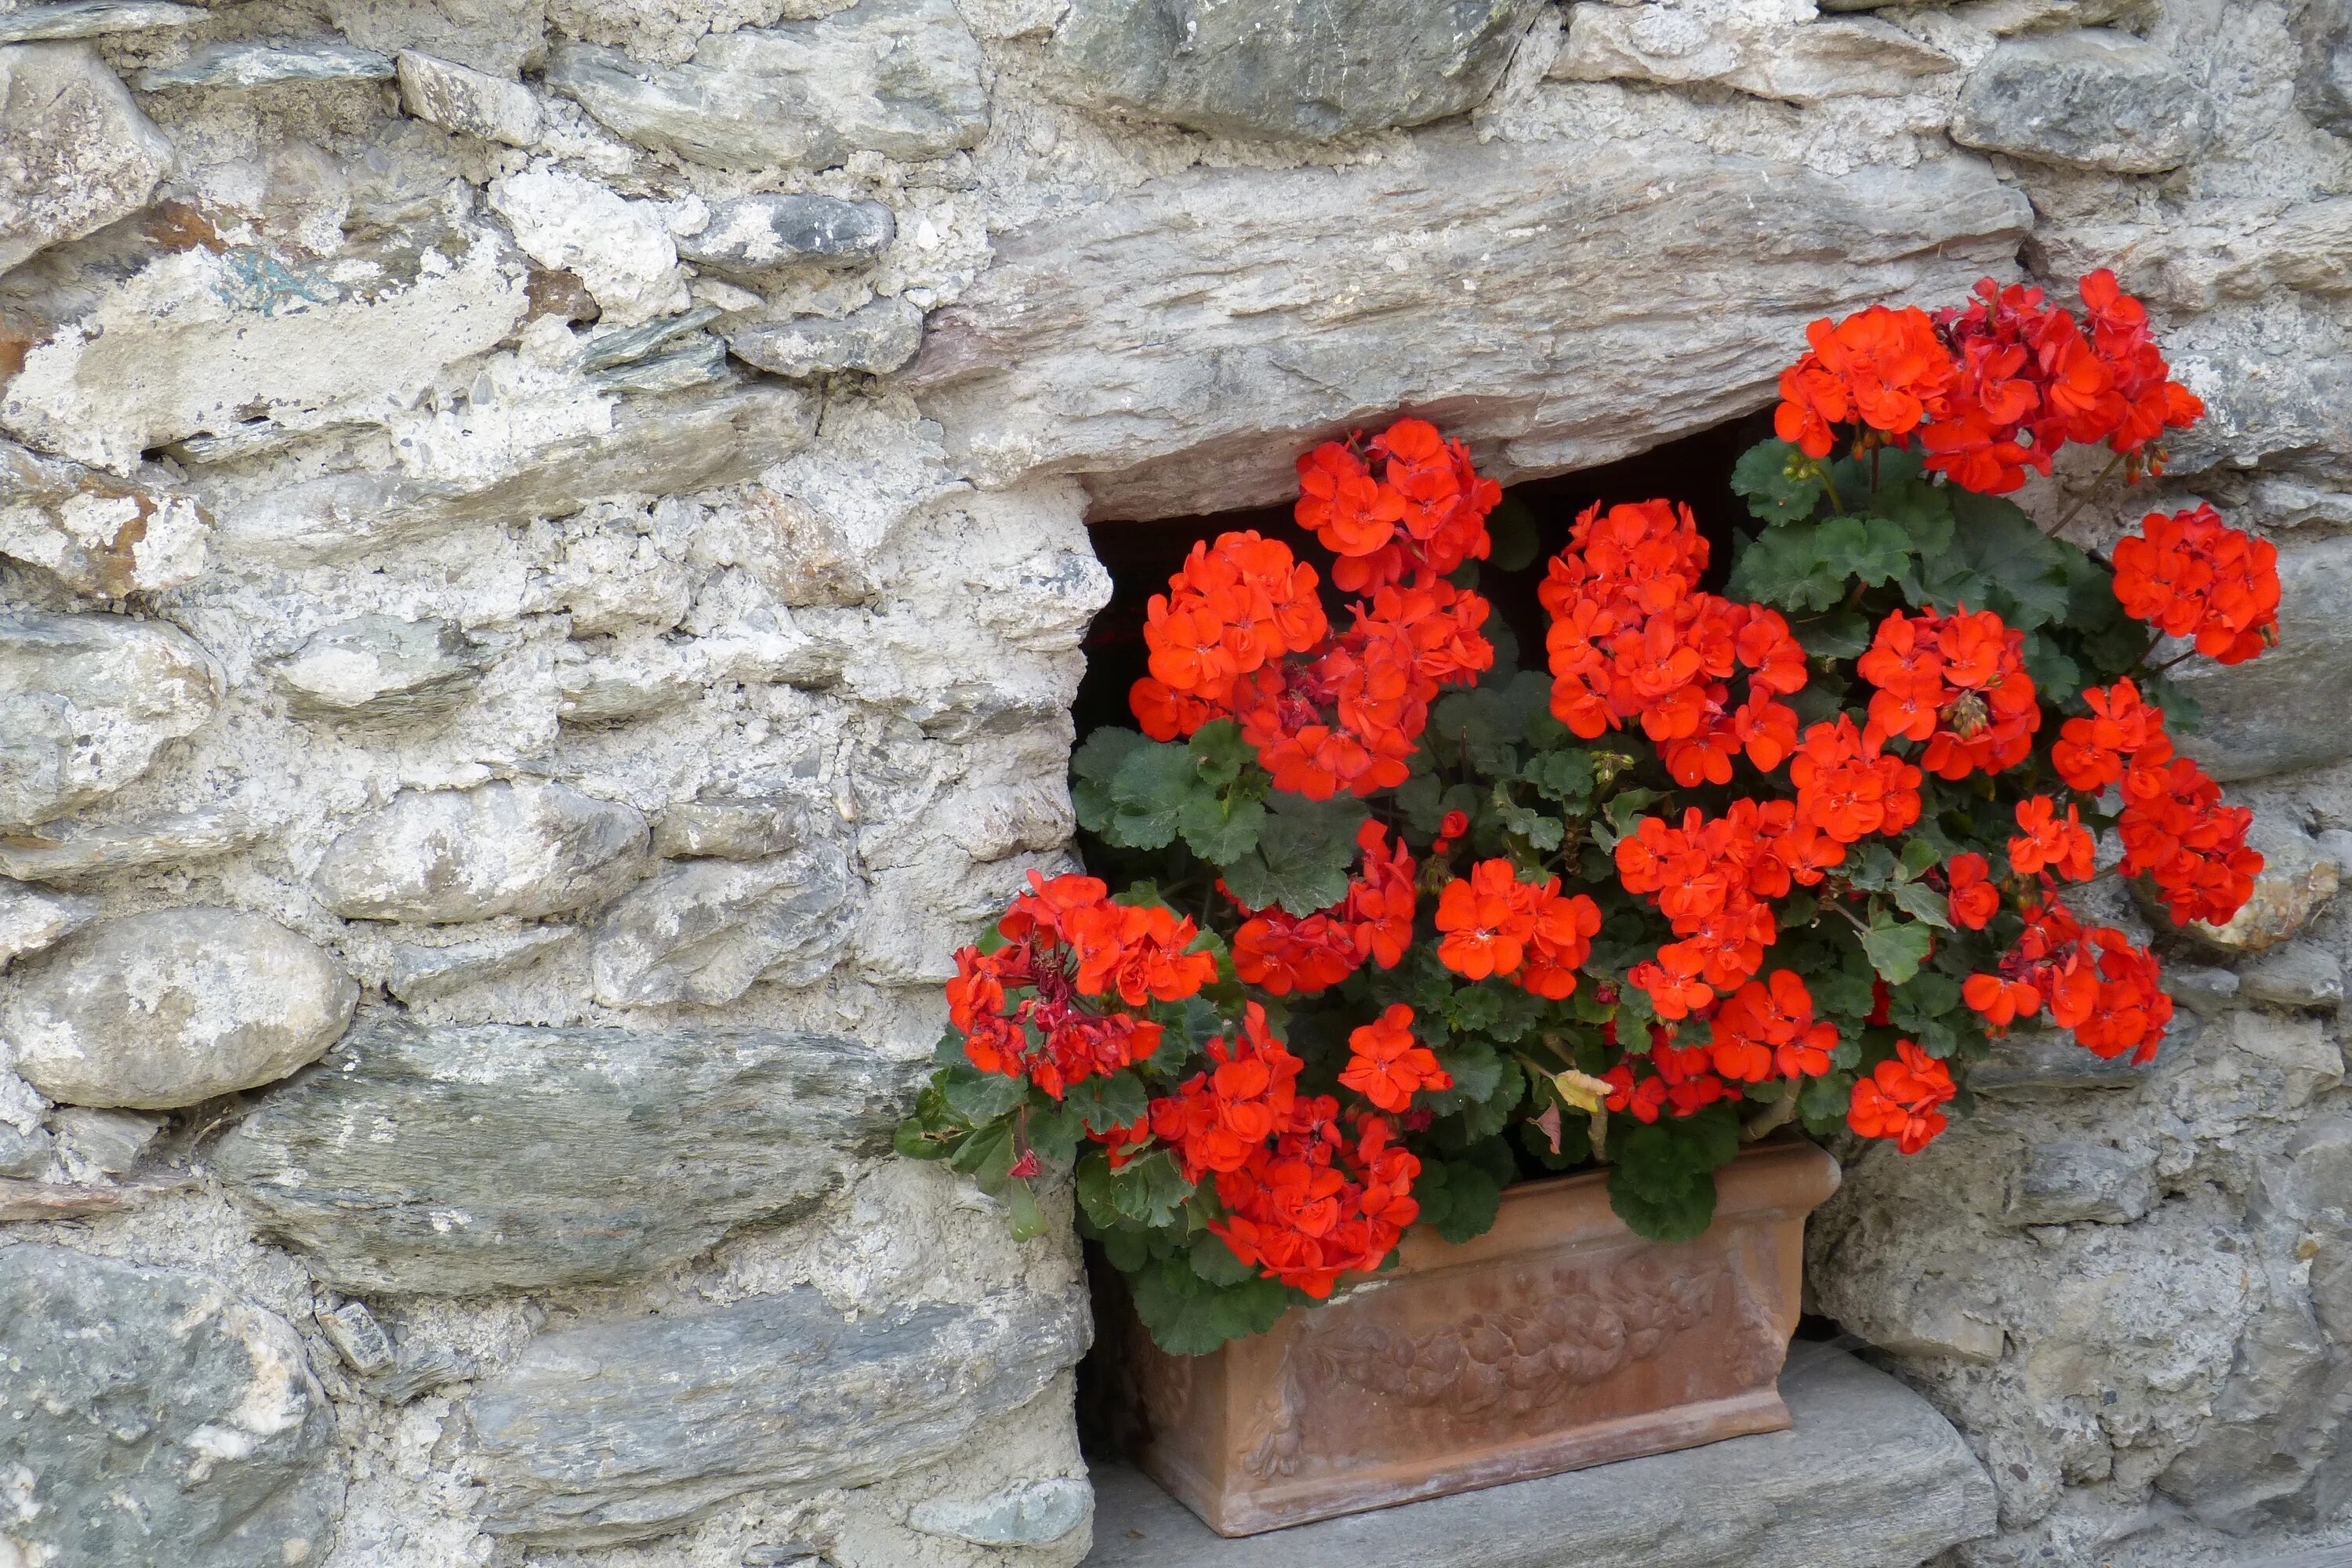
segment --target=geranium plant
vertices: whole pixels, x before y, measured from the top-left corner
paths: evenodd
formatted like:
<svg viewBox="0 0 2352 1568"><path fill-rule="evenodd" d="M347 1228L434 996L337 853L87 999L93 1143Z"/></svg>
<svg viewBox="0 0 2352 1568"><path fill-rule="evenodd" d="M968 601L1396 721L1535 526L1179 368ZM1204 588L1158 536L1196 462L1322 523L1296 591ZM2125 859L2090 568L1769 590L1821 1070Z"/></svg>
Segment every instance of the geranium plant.
<svg viewBox="0 0 2352 1568"><path fill-rule="evenodd" d="M2276 637L2275 552L2202 508L2147 520L2104 558L2042 530L2005 497L2071 444L2105 445L2126 484L2159 468L2162 437L2203 412L2170 374L2138 305L2104 271L2081 280L2082 314L1988 280L1958 310L1873 309L1810 328L1811 349L1781 376L1777 435L1741 458L1732 480L1754 518L1720 566L1686 506L1648 499L1586 510L1545 571L1546 667L1524 668L1476 589L1481 564L1532 547L1489 532L1500 491L1426 421L1320 446L1300 459L1297 519L1331 554L1318 565L1254 532L1202 542L1149 609L1150 673L1130 694L1138 729L1097 730L1073 758L1087 874L1036 879L984 942L960 952L940 1070L898 1138L906 1153L948 1160L1009 1201L1019 1231L1043 1227L1030 1184L1073 1163L1080 1223L1128 1278L1140 1318L1169 1351L1205 1351L1383 1263L1416 1221L1457 1242L1491 1226L1502 1187L1526 1175L1604 1163L1616 1212L1644 1237L1687 1239L1710 1222L1715 1173L1748 1141L1790 1123L1920 1149L1968 1106L1968 1068L2017 1020L2043 1017L2100 1057L2149 1060L2171 1016L2154 955L2122 930L2079 918L2067 892L2105 867L2144 880L2173 921L2226 921L2248 898L2262 858L2244 843L2249 820L2168 738L2189 715L2161 671L2179 658L2252 658Z"/></svg>

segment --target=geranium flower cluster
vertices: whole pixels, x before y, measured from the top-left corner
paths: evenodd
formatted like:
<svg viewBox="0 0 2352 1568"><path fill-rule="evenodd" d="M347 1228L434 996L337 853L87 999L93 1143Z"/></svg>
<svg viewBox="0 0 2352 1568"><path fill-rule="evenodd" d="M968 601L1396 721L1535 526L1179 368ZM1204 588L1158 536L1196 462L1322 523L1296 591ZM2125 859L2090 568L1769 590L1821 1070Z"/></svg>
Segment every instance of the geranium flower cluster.
<svg viewBox="0 0 2352 1568"><path fill-rule="evenodd" d="M1992 611L1968 612L1963 608L1947 616L1891 614L1880 624L1871 647L1858 661L1858 673L1876 689L1870 700L1868 731L1882 742L1895 737L1927 743L1919 764L1939 777L1958 780L1975 772L2000 773L2026 760L2042 719L2033 684L2023 667L2023 633L2009 627Z"/></svg>
<svg viewBox="0 0 2352 1568"><path fill-rule="evenodd" d="M1587 894L1563 895L1558 876L1538 885L1521 879L1510 861L1496 858L1476 863L1468 879L1454 879L1441 890L1435 917L1440 961L1450 970L1469 979L1506 978L1537 995L1558 1001L1571 995L1601 921L1598 906Z"/></svg>
<svg viewBox="0 0 2352 1568"><path fill-rule="evenodd" d="M2280 591L2274 545L2227 526L2209 504L2171 514L2147 513L2139 532L2119 541L2113 551L2115 595L2126 613L2171 637L2191 638L2198 653L2226 666L2245 662L2276 642Z"/></svg>
<svg viewBox="0 0 2352 1568"><path fill-rule="evenodd" d="M1921 770L1885 749L1886 742L1870 728L1857 728L1850 716L1810 726L1790 765L1789 779L1796 787L1795 821L1841 846L1853 844L1872 835L1897 836L1916 823L1920 815Z"/></svg>
<svg viewBox="0 0 2352 1568"><path fill-rule="evenodd" d="M1844 856L1843 847L1804 819L1798 802L1736 800L1724 816L1708 821L1696 806L1685 810L1680 827L1646 816L1615 846L1614 859L1625 890L1652 899L1680 940L1662 945L1655 960L1633 966L1627 982L1645 992L1659 1017L1679 1021L1755 975L1778 932L1769 900L1787 896L1793 885L1813 885Z"/></svg>
<svg viewBox="0 0 2352 1568"><path fill-rule="evenodd" d="M1024 1078L1055 1100L1081 1079L1118 1071L1156 1050L1164 1029L1158 1022L1104 1008L1113 997L1129 1009L1193 996L1217 975L1213 955L1190 951L1199 932L1194 922L1163 908L1115 904L1101 879L1071 874L1047 879L1033 870L1030 892L1017 898L996 929L1006 942L991 953L969 947L957 953L958 974L946 985L952 1026L964 1035L965 1056L981 1071Z"/></svg>
<svg viewBox="0 0 2352 1568"><path fill-rule="evenodd" d="M1710 552L1688 508L1655 500L1613 506L1604 515L1597 503L1577 518L1569 548L1552 561L1538 597L1552 618L1546 643L1554 680L1551 712L1578 736L1591 740L1637 719L1679 784L1729 783L1732 756L1743 752L1759 770L1775 768L1797 744L1798 716L1780 698L1802 689L1807 679L1804 655L1780 613L1698 590ZM1748 696L1735 705L1729 681L1745 670Z"/></svg>
<svg viewBox="0 0 2352 1568"><path fill-rule="evenodd" d="M1499 484L1476 475L1462 442L1447 442L1429 421L1406 417L1368 441L1326 442L1297 460L1300 491L1294 516L1336 555L1332 581L1344 592L1361 592L1402 583L1423 583L1453 573L1466 561L1486 559L1490 546L1485 521L1502 497Z"/></svg>
<svg viewBox="0 0 2352 1568"><path fill-rule="evenodd" d="M1340 903L1302 918L1276 908L1255 911L1234 900L1248 915L1233 938L1234 961L1240 978L1273 995L1310 994L1335 985L1369 961L1386 970L1400 963L1411 942L1416 901L1415 862L1400 837L1391 847L1386 826L1369 819L1357 833L1362 867Z"/></svg>
<svg viewBox="0 0 2352 1568"><path fill-rule="evenodd" d="M1852 424L1901 446L1917 434L1930 468L1979 493L2004 494L2021 488L2029 470L2046 474L2063 443L2105 443L2137 473L2161 468L2154 444L2168 428L2185 427L2203 414L2202 401L2173 379L2139 301L2122 292L2113 271L2099 269L2080 279L2083 318L2046 302L2040 289L1983 280L1969 306L1937 312L1874 306L1837 322L1817 321L1807 331L1812 350L1782 374L1776 429L1816 460L1831 454L1835 426Z"/></svg>
<svg viewBox="0 0 2352 1568"><path fill-rule="evenodd" d="M1998 1034L2017 1018L2049 1008L2053 1022L2074 1032L2078 1042L2105 1058L2130 1053L2136 1064L2152 1060L2174 1010L2172 1000L2161 988L2158 964L2153 955L2113 926L2084 929L2063 902L2053 897L2027 908L2023 933L1995 972L1971 975L1963 984L1963 998Z"/></svg>
<svg viewBox="0 0 2352 1568"><path fill-rule="evenodd" d="M1860 1136L1894 1140L1902 1153L1916 1153L1944 1130L1948 1122L1938 1108L1954 1098L1958 1089L1945 1062L1929 1057L1912 1040L1897 1040L1895 1058L1880 1062L1868 1076L1855 1081L1848 1110L1848 1123Z"/></svg>

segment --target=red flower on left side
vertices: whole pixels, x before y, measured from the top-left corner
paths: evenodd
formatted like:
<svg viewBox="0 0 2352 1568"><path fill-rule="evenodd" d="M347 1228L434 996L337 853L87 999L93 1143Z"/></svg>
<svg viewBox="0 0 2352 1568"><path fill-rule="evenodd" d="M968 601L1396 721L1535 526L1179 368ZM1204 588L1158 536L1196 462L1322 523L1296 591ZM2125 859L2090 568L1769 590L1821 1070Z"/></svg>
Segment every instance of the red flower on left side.
<svg viewBox="0 0 2352 1568"><path fill-rule="evenodd" d="M997 927L1006 944L989 953L970 946L956 953L958 973L946 986L951 1025L964 1035L964 1055L980 1070L1024 1078L1056 1100L1076 1081L1118 1071L1156 1050L1163 1026L1111 1005L1133 1008L1190 997L1216 978L1214 956L1189 951L1199 933L1193 921L1162 907L1113 903L1102 880L1072 874L1047 879L1032 870L1030 892L1016 899Z"/></svg>

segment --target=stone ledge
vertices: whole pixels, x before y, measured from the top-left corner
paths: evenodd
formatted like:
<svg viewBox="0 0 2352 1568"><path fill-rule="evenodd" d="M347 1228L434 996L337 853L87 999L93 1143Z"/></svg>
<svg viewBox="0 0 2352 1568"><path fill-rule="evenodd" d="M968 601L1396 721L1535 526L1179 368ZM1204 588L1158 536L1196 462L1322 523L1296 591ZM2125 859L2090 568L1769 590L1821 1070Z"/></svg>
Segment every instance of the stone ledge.
<svg viewBox="0 0 2352 1568"><path fill-rule="evenodd" d="M1958 1434L1925 1400L1889 1376L1826 1346L1795 1345L1781 1386L1795 1428L1235 1540L1223 1540L1129 1465L1097 1467L1096 1546L1083 1568L1713 1568L1748 1563L1805 1563L1808 1568L1904 1568L1995 1530L1995 1499L1989 1478Z"/></svg>

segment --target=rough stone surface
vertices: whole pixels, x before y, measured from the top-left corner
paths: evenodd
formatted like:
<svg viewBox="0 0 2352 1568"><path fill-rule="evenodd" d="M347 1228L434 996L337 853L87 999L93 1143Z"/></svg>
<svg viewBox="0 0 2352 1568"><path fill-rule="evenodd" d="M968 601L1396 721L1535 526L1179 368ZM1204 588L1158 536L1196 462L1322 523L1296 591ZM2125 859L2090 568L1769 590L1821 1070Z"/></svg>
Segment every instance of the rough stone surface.
<svg viewBox="0 0 2352 1568"><path fill-rule="evenodd" d="M161 1118L124 1110L87 1107L64 1107L51 1118L57 1147L68 1174L78 1181L128 1176L136 1170L163 1132Z"/></svg>
<svg viewBox="0 0 2352 1568"><path fill-rule="evenodd" d="M822 841L787 854L751 861L698 860L669 867L615 903L593 932L591 959L595 996L607 1006L648 1006L677 1002L714 1005L735 999L762 977L786 984L807 984L821 976L844 949L855 910L853 877L840 847Z"/></svg>
<svg viewBox="0 0 2352 1568"><path fill-rule="evenodd" d="M909 1514L909 1526L925 1533L983 1546L1039 1546L1064 1540L1087 1523L1094 1510L1091 1490L1083 1483L1057 1477L971 1501L932 1498L916 1505Z"/></svg>
<svg viewBox="0 0 2352 1568"><path fill-rule="evenodd" d="M183 26L206 18L207 11L196 6L172 4L167 0L61 0L58 3L27 5L0 17L0 44L91 37L113 33Z"/></svg>
<svg viewBox="0 0 2352 1568"><path fill-rule="evenodd" d="M105 797L143 774L165 744L194 733L212 718L222 697L223 675L210 656L183 631L165 624L96 615L64 616L0 612L0 829L36 825Z"/></svg>
<svg viewBox="0 0 2352 1568"><path fill-rule="evenodd" d="M2266 862L2245 905L2223 926L2194 921L2182 930L2195 942L2221 952L2241 953L2271 949L2298 934L2338 889L2342 867L2334 850L2273 813L2260 814L2248 832L2248 843L2263 854Z"/></svg>
<svg viewBox="0 0 2352 1568"><path fill-rule="evenodd" d="M303 1252L321 1277L350 1291L447 1294L619 1280L687 1259L741 1224L808 1212L854 1167L887 1148L909 1073L837 1037L758 1030L421 1026L389 1020L368 1024L313 1071L278 1091L216 1147L214 1168L265 1228Z"/></svg>
<svg viewBox="0 0 2352 1568"><path fill-rule="evenodd" d="M47 246L86 235L139 208L172 163L172 143L138 109L122 84L87 45L58 42L0 46L0 273L5 273Z"/></svg>
<svg viewBox="0 0 2352 1568"><path fill-rule="evenodd" d="M345 1487L332 1462L334 1418L291 1326L193 1270L144 1267L27 1241L0 1250L0 1352L10 1375L0 1386L0 1459L14 1479L6 1540L20 1561L130 1568L248 1568L325 1562Z"/></svg>
<svg viewBox="0 0 2352 1568"><path fill-rule="evenodd" d="M519 246L543 267L572 273L583 280L610 322L625 326L687 309L688 301L684 277L677 271L675 242L651 204L625 200L603 185L560 168L541 165L501 180L490 188L490 204L509 222Z"/></svg>
<svg viewBox="0 0 2352 1568"><path fill-rule="evenodd" d="M331 40L300 45L278 45L255 41L227 41L204 45L173 66L144 68L134 79L134 85L143 93L197 88L247 89L286 83L383 80L394 77L394 60L381 52Z"/></svg>
<svg viewBox="0 0 2352 1568"><path fill-rule="evenodd" d="M678 255L702 268L754 280L782 268L807 265L839 267L862 264L880 258L896 236L890 209L879 203L809 195L760 193L717 204L702 229L677 241Z"/></svg>
<svg viewBox="0 0 2352 1568"><path fill-rule="evenodd" d="M757 368L793 379L844 371L885 374L900 369L916 356L923 338L923 312L905 300L884 300L869 304L841 319L801 318L785 321L756 323L729 335L730 352Z"/></svg>
<svg viewBox="0 0 2352 1568"><path fill-rule="evenodd" d="M1629 79L1672 85L1716 83L1759 97L1810 105L1842 97L1896 98L1920 89L1929 79L1959 68L1952 56L1875 18L1835 19L1798 24L1726 25L1724 19L1665 5L1584 3L1572 6L1567 44L1550 66L1549 75L1570 80Z"/></svg>
<svg viewBox="0 0 2352 1568"><path fill-rule="evenodd" d="M2315 0L2302 9L2296 20L2304 52L2295 83L2295 105L2313 124L2338 135L2352 133L2352 9L2337 0Z"/></svg>
<svg viewBox="0 0 2352 1568"><path fill-rule="evenodd" d="M2352 536L2320 541L2282 541L2278 566L2281 582L2280 644L2258 659L2230 668L2194 659L2175 673L2203 710L2201 728L2182 744L2213 776L2226 783L2352 758L2352 737L2336 725L2303 722L2294 716L2319 710L2352 679Z"/></svg>
<svg viewBox="0 0 2352 1568"><path fill-rule="evenodd" d="M445 715L464 701L478 686L489 659L485 646L451 623L436 619L411 621L371 614L317 631L271 671L294 711L304 716L361 721L410 721Z"/></svg>
<svg viewBox="0 0 2352 1568"><path fill-rule="evenodd" d="M110 599L176 587L200 577L209 565L210 521L194 501L184 496L122 481L72 462L47 458L10 443L0 443L0 553L41 568L77 593Z"/></svg>
<svg viewBox="0 0 2352 1568"><path fill-rule="evenodd" d="M176 866L219 858L257 842L266 836L267 827L239 805L217 805L163 816L91 825L57 825L0 836L0 875L26 881L71 885L105 873L158 866Z"/></svg>
<svg viewBox="0 0 2352 1568"><path fill-rule="evenodd" d="M1053 36L1048 57L1056 94L1087 108L1118 110L1196 130L1239 135L1319 141L1441 119L1474 109L1493 90L1536 11L1529 0L1375 0L1370 4L1305 0L1073 0Z"/></svg>
<svg viewBox="0 0 2352 1568"><path fill-rule="evenodd" d="M2030 219L2021 197L1969 158L1835 178L1746 158L1560 142L1504 147L1447 133L1426 136L1395 162L1340 173L1230 169L1178 174L1074 216L1045 217L997 239L997 264L960 303L933 313L923 353L908 374L975 471L992 477L1040 468L1087 474L1098 516L1151 516L1261 504L1287 496L1299 444L1402 405L1440 410L1502 478L1603 461L1759 403L1806 321L1892 296L1956 297L2008 255ZM1384 261L1390 231L1413 236L1411 257ZM1460 346L1439 365L1415 346L1432 338ZM1221 454L1213 474L1181 454L1209 446Z"/></svg>
<svg viewBox="0 0 2352 1568"><path fill-rule="evenodd" d="M357 987L332 955L269 920L227 909L187 908L121 917L85 928L34 961L16 966L0 1013L0 1038L14 1051L13 1069L51 1099L87 1105L169 1109L275 1081L319 1057L343 1033L356 1005Z"/></svg>
<svg viewBox="0 0 2352 1568"><path fill-rule="evenodd" d="M46 949L96 917L100 907L94 899L49 891L14 882L0 882L0 970L16 959Z"/></svg>
<svg viewBox="0 0 2352 1568"><path fill-rule="evenodd" d="M596 908L635 882L645 870L648 831L642 815L625 805L593 799L559 784L495 782L467 790L409 792L337 837L313 879L322 903L346 918L436 922L480 921L504 915L540 918Z"/></svg>
<svg viewBox="0 0 2352 1568"><path fill-rule="evenodd" d="M544 119L537 98L522 84L411 49L401 51L395 61L403 107L411 114L444 129L518 147L530 147L539 140Z"/></svg>
<svg viewBox="0 0 2352 1568"><path fill-rule="evenodd" d="M588 1543L656 1535L743 1490L794 1496L876 1478L949 1453L966 1435L1032 1400L1084 1349L1088 1325L1082 1302L988 1301L972 1308L927 1307L848 1323L813 1289L742 1300L714 1310L645 1318L544 1334L479 1390L471 1405L478 1469L488 1488L488 1523L498 1534Z"/></svg>
<svg viewBox="0 0 2352 1568"><path fill-rule="evenodd" d="M653 827L653 852L664 858L711 858L751 860L791 851L821 834L814 807L793 796L698 799L669 808Z"/></svg>
<svg viewBox="0 0 2352 1568"><path fill-rule="evenodd" d="M2264 953L2246 965L2239 976L2243 993L2249 1000L2286 1007L2334 1008L2341 1005L2345 996L2343 963L2334 952L2314 944L2295 941Z"/></svg>
<svg viewBox="0 0 2352 1568"><path fill-rule="evenodd" d="M600 122L633 142L702 163L722 165L826 168L865 151L901 160L937 158L976 144L989 124L981 51L950 0L861 0L817 20L713 35L696 47L691 62L668 68L647 68L614 50L585 45L559 49L549 69L549 86L577 100Z"/></svg>
<svg viewBox="0 0 2352 1568"><path fill-rule="evenodd" d="M38 1178L48 1170L54 1153L54 1139L47 1130L37 1126L26 1131L5 1122L0 1122L0 1177L19 1178Z"/></svg>
<svg viewBox="0 0 2352 1568"><path fill-rule="evenodd" d="M1933 1408L1896 1382L1844 1354L1799 1342L1780 1384L1795 1423L1790 1432L1735 1438L1680 1453L1652 1457L1230 1541L1220 1539L1139 1472L1119 1464L1097 1470L1097 1544L1086 1568L1718 1568L1725 1563L1802 1563L1810 1568L1910 1568L1993 1531L1992 1492L1980 1463ZM1873 1521L1867 1532L1852 1527L1856 1507Z"/></svg>
<svg viewBox="0 0 2352 1568"><path fill-rule="evenodd" d="M462 989L509 975L571 944L578 934L572 927L542 926L441 946L407 945L395 950L384 983L391 994L413 1005L448 995Z"/></svg>
<svg viewBox="0 0 2352 1568"><path fill-rule="evenodd" d="M2050 37L2005 39L1968 79L1955 113L1951 135L1965 145L2043 162L2126 174L2159 174L2187 163L2211 144L2218 128L2215 103L2164 50L2117 31L2085 29Z"/></svg>

